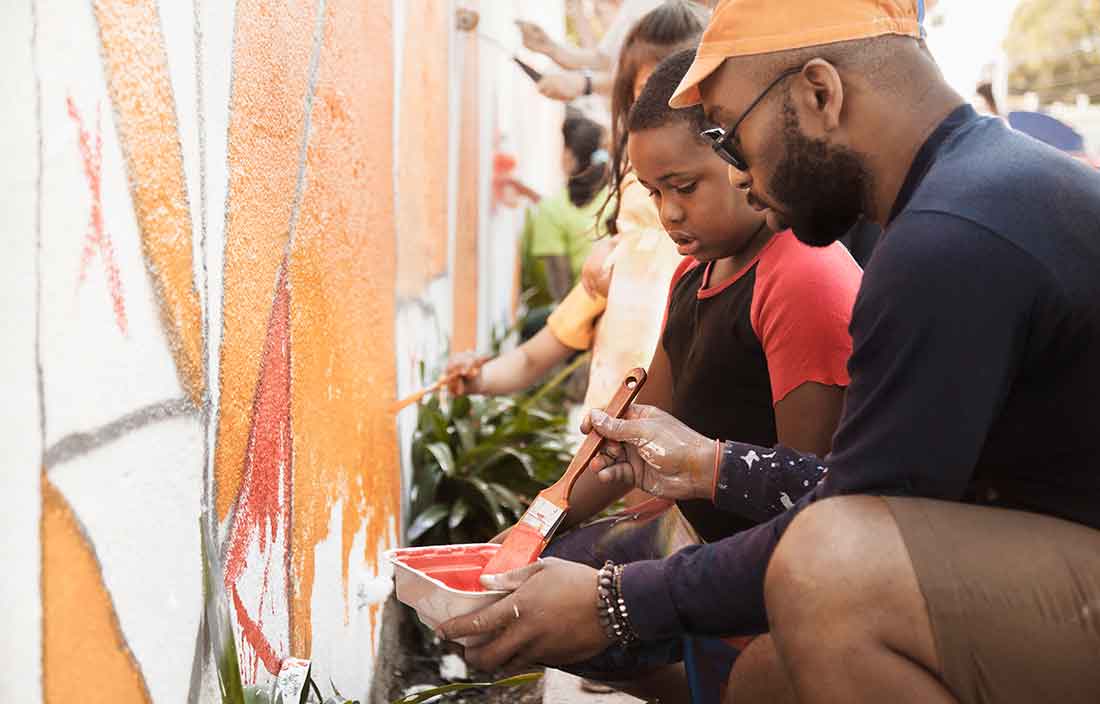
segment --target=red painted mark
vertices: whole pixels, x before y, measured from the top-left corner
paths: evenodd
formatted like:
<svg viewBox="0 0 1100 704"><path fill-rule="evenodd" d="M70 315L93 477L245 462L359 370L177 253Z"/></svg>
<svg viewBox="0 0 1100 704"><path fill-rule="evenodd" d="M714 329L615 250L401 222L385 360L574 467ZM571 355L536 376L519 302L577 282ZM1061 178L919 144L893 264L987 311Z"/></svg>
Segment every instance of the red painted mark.
<svg viewBox="0 0 1100 704"><path fill-rule="evenodd" d="M235 586L231 589L238 621L245 639L251 646L270 674L278 675L280 668L281 660L262 632L262 627L252 620L240 598L238 591Z"/></svg>
<svg viewBox="0 0 1100 704"><path fill-rule="evenodd" d="M100 123L100 107L97 103L94 144L71 95L67 99L68 113L77 127L80 153L83 161L83 167L91 198L91 211L81 259L78 286L84 282L88 263L97 250L103 262L115 314L116 322L123 335L127 335L127 318L119 269L115 259L114 249L109 235L105 230L103 216L101 186L102 158L102 135Z"/></svg>
<svg viewBox="0 0 1100 704"><path fill-rule="evenodd" d="M241 490L237 500L235 516L229 539L224 581L227 588L233 592L242 632L267 670L274 675L278 674L279 658L275 656L275 649L263 633L263 607L268 588L268 574L273 564L284 571L286 585L290 585L289 563L270 549L279 533L288 542L290 530L291 471L289 298L284 267L280 274L267 332L260 375L254 403ZM255 619L249 616L237 593L237 584L248 566L248 552L255 541L264 560L262 588Z"/></svg>

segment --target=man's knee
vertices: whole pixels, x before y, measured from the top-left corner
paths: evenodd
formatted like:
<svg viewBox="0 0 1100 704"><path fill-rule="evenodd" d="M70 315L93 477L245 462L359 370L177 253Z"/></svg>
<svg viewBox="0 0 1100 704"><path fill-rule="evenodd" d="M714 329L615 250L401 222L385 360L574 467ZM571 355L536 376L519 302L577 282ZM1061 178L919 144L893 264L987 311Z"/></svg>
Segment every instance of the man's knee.
<svg viewBox="0 0 1100 704"><path fill-rule="evenodd" d="M832 646L841 647L853 641L874 642L905 653L932 669L938 667L927 609L903 536L886 501L879 497L851 496L828 499L809 507L794 519L775 551L766 576L765 595L770 627L783 657L798 653L806 658Z"/></svg>
<svg viewBox="0 0 1100 704"><path fill-rule="evenodd" d="M814 615L829 602L841 601L850 607L862 599L875 599L874 594L890 580L889 574L897 560L907 560L902 540L884 499L868 496L848 496L828 499L814 504L802 511L791 523L777 547L769 564L765 584L765 595L772 627L782 627L787 619Z"/></svg>
<svg viewBox="0 0 1100 704"><path fill-rule="evenodd" d="M795 517L777 546L767 569L766 585L769 592L784 590L792 586L803 587L839 579L846 579L845 571L862 567L875 556L872 551L883 537L881 532L893 524L893 520L882 498L867 496L848 496L828 499L812 504Z"/></svg>

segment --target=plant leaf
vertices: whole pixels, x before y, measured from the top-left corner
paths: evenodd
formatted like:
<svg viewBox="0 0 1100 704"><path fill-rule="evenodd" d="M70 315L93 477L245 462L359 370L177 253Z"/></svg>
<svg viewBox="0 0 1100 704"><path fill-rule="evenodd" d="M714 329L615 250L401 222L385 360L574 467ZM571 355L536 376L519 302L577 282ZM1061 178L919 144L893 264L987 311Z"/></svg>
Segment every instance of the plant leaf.
<svg viewBox="0 0 1100 704"><path fill-rule="evenodd" d="M244 704L270 704L270 699L269 694L266 688L259 685L251 685L243 688L243 698Z"/></svg>
<svg viewBox="0 0 1100 704"><path fill-rule="evenodd" d="M488 483L481 479L473 477L469 477L467 482L476 489L483 498L497 528L502 530L507 524L507 520L500 508L497 496Z"/></svg>
<svg viewBox="0 0 1100 704"><path fill-rule="evenodd" d="M502 449L504 454L515 458L523 468L528 477L535 478L535 463L531 455L516 448L511 447L507 447Z"/></svg>
<svg viewBox="0 0 1100 704"><path fill-rule="evenodd" d="M514 687L536 682L543 676L543 672L531 672L492 682L454 683L419 692L395 700L390 704L421 704L426 701L440 695L475 689L482 689L498 687Z"/></svg>
<svg viewBox="0 0 1100 704"><path fill-rule="evenodd" d="M419 514L410 526L407 533L407 539L410 543L414 542L448 515L450 509L446 505L437 503L431 506L423 512Z"/></svg>
<svg viewBox="0 0 1100 704"><path fill-rule="evenodd" d="M518 517L524 513L524 504L515 493L503 485L494 483L490 486L497 494L505 505Z"/></svg>
<svg viewBox="0 0 1100 704"><path fill-rule="evenodd" d="M468 396L462 395L454 398L450 406L450 411L449 415L452 420L469 417L471 409L471 402Z"/></svg>
<svg viewBox="0 0 1100 704"><path fill-rule="evenodd" d="M451 477L455 476L455 463L453 454L449 445L445 442L434 442L427 445L426 448L433 456L444 474Z"/></svg>
<svg viewBox="0 0 1100 704"><path fill-rule="evenodd" d="M461 448L463 452L468 452L475 448L476 444L475 435L469 420L461 419L453 420L454 427L459 439Z"/></svg>
<svg viewBox="0 0 1100 704"><path fill-rule="evenodd" d="M470 507L464 498L459 497L452 506L448 520L448 528L453 531L459 526L468 514Z"/></svg>

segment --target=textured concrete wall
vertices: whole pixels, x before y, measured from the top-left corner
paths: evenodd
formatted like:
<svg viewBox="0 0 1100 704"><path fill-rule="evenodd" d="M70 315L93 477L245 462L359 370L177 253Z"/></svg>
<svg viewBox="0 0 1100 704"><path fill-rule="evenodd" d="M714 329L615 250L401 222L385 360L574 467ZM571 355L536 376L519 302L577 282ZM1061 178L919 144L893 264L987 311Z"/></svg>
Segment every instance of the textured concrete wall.
<svg viewBox="0 0 1100 704"><path fill-rule="evenodd" d="M489 240L488 171L493 145L480 120L511 104L516 124L532 95L521 73L496 80L490 94L478 78L500 71L501 59L455 31L451 0L409 3L398 0L95 0L86 3L29 0L9 6L2 28L7 127L0 136L5 256L0 284L0 336L4 341L0 437L4 452L0 601L6 613L0 648L0 701L158 702L215 700L217 683L200 632L202 601L199 525L204 516L215 526L245 682L267 682L286 656L312 657L319 680L363 698L369 687L390 575L380 554L400 541L402 496L401 447L409 435L388 410L395 396L420 384L417 365L441 360L453 331L471 344L484 343L486 322L510 313L500 281L511 280L514 251ZM552 131L524 147L536 172L556 160ZM554 122L552 104L528 104L526 118ZM540 3L539 12L560 16L560 3ZM506 7L496 27L508 27L515 10Z"/></svg>

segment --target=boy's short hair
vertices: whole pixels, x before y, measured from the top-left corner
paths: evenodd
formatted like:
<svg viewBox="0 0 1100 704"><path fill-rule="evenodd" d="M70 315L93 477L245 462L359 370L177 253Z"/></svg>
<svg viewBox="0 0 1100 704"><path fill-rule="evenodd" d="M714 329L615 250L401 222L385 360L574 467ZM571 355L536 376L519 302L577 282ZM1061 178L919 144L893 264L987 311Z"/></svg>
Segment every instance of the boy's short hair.
<svg viewBox="0 0 1100 704"><path fill-rule="evenodd" d="M691 129L698 133L712 126L707 122L702 106L697 104L687 108L675 109L668 105L669 100L694 60L695 49L687 49L672 55L661 62L652 73L630 111L627 121L627 132L633 132L661 127L681 121L686 122Z"/></svg>

